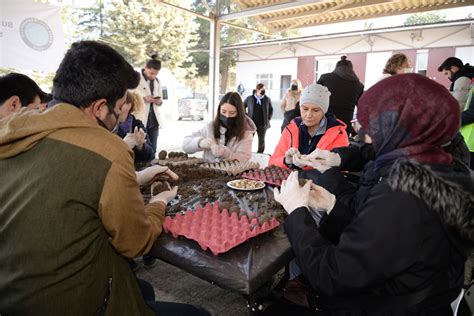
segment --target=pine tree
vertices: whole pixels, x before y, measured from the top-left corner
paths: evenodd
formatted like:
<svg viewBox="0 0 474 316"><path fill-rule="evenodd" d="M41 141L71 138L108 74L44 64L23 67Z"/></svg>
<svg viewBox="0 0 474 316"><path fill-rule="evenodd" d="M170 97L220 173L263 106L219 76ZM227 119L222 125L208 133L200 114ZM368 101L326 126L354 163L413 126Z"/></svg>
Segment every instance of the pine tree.
<svg viewBox="0 0 474 316"><path fill-rule="evenodd" d="M106 12L107 20L104 26L104 39L108 42L114 44L116 49L131 63L135 66L140 67L147 61L152 54L156 53L162 61L164 66L171 69L181 67L183 63L190 60L188 49L195 45L197 24L193 21L193 17L176 10L148 0L138 1L114 0L110 6L106 6ZM194 67L193 63L188 65L192 72Z"/></svg>

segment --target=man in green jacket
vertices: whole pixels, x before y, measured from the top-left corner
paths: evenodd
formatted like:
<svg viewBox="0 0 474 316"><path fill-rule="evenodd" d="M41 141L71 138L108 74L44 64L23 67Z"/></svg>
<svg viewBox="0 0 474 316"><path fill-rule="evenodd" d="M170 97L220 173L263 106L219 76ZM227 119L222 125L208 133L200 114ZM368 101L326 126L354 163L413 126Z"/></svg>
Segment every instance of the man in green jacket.
<svg viewBox="0 0 474 316"><path fill-rule="evenodd" d="M136 279L125 258L132 258L148 252L161 232L166 204L176 195L176 189L153 196L149 204L145 206L139 190L139 183L150 182L158 173L167 172L166 168L152 167L136 175L133 163L133 154L122 140L111 132L118 124L118 115L125 100L126 90L136 88L139 79L133 69L122 56L106 45L91 41L73 43L65 56L54 78L53 95L56 105L42 113L24 110L0 121L0 315L154 315L160 307L159 302L145 303ZM171 309L164 305L160 312L170 309L179 310L182 314L201 315L207 314L190 305L174 304Z"/></svg>

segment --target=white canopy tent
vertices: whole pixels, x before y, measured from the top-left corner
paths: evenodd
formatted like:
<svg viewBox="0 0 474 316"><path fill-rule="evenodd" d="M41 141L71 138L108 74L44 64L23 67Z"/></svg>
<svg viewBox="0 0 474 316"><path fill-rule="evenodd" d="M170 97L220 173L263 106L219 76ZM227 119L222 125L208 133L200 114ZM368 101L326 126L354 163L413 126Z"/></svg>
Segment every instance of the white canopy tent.
<svg viewBox="0 0 474 316"><path fill-rule="evenodd" d="M209 92L211 108L211 113L215 113L215 107L218 102L218 85L220 52L221 48L220 41L220 29L222 25L260 33L267 35L282 31L325 24L358 20L380 17L445 9L471 5L473 4L472 0L234 0L240 10L233 12L221 13L220 6L221 0L215 0L215 10L211 9L206 0L202 0L203 5L207 8L206 14L200 14L163 0L155 0L159 4L168 6L210 21L209 76ZM250 17L254 18L266 31L257 30L247 27L243 21Z"/></svg>

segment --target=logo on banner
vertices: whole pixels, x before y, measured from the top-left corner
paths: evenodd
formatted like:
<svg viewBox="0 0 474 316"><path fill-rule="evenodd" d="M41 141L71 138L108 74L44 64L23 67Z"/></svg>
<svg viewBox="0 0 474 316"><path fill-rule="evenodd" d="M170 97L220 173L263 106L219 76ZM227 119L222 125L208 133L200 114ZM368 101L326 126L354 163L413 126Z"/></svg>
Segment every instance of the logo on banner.
<svg viewBox="0 0 474 316"><path fill-rule="evenodd" d="M42 21L36 18L27 18L21 22L19 30L22 39L25 44L29 47L33 49L38 51L42 51L46 50L51 47L54 39L53 33L49 25Z"/></svg>

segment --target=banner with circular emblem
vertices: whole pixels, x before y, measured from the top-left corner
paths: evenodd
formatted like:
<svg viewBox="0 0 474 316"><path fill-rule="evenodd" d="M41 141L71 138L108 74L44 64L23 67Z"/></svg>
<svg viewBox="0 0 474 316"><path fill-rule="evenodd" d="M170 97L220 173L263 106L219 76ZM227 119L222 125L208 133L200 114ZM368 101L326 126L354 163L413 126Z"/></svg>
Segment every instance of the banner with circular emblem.
<svg viewBox="0 0 474 316"><path fill-rule="evenodd" d="M56 71L63 57L65 48L63 31L61 21L61 7L31 1L3 0L0 3L0 67L28 70L49 71Z"/></svg>

